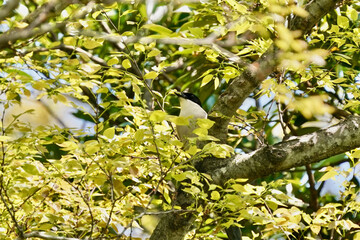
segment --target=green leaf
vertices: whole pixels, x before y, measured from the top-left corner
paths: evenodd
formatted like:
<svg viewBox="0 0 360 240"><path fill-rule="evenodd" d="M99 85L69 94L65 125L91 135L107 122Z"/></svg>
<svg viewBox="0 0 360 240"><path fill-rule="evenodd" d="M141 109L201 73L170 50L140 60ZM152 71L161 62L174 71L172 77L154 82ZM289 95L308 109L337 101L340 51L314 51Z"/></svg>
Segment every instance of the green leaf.
<svg viewBox="0 0 360 240"><path fill-rule="evenodd" d="M189 125L189 117L175 116L170 116L169 115L168 120L176 125L180 125L178 126L185 125Z"/></svg>
<svg viewBox="0 0 360 240"><path fill-rule="evenodd" d="M355 149L357 150L354 150L351 154L352 157L355 158L360 158L360 149Z"/></svg>
<svg viewBox="0 0 360 240"><path fill-rule="evenodd" d="M197 119L197 123L199 127L206 129L210 129L214 124L215 122L209 119Z"/></svg>
<svg viewBox="0 0 360 240"><path fill-rule="evenodd" d="M239 184L234 184L230 186L237 192L241 192L239 193L245 192L245 189L243 185Z"/></svg>
<svg viewBox="0 0 360 240"><path fill-rule="evenodd" d="M160 122L166 119L167 115L166 112L164 112L160 110L155 110L157 111L153 111L150 116L150 120L154 122Z"/></svg>
<svg viewBox="0 0 360 240"><path fill-rule="evenodd" d="M344 16L339 16L338 14L337 19L338 26L345 29L349 27L349 20L348 18Z"/></svg>
<svg viewBox="0 0 360 240"><path fill-rule="evenodd" d="M217 89L220 83L220 81L218 77L215 77L214 84L214 89Z"/></svg>
<svg viewBox="0 0 360 240"><path fill-rule="evenodd" d="M103 134L106 138L110 139L114 138L115 134L115 128L113 127L106 129Z"/></svg>
<svg viewBox="0 0 360 240"><path fill-rule="evenodd" d="M64 36L63 41L65 45L76 46L77 41L76 38L72 37L65 37Z"/></svg>
<svg viewBox="0 0 360 240"><path fill-rule="evenodd" d="M207 84L212 80L213 76L213 74L209 74L205 76L202 80L201 87L205 86Z"/></svg>
<svg viewBox="0 0 360 240"><path fill-rule="evenodd" d="M112 58L107 61L107 65L110 66L114 65L119 63L119 62L118 58L114 57Z"/></svg>
<svg viewBox="0 0 360 240"><path fill-rule="evenodd" d="M158 73L153 71L152 71L148 73L147 72L144 76L144 79L155 79L158 75Z"/></svg>
<svg viewBox="0 0 360 240"><path fill-rule="evenodd" d="M331 170L327 172L318 180L320 182L325 181L329 179L331 179L335 180L335 176L339 175L339 173L338 172L334 170Z"/></svg>
<svg viewBox="0 0 360 240"><path fill-rule="evenodd" d="M201 28L197 27L192 28L190 27L189 26L189 30L191 34L192 34L197 38L203 38L204 36L204 32Z"/></svg>
<svg viewBox="0 0 360 240"><path fill-rule="evenodd" d="M224 144L216 144L215 142L211 142L211 143L206 144L203 149L204 154L205 153L212 154L214 157L221 158L229 157L234 150L233 149L231 146Z"/></svg>
<svg viewBox="0 0 360 240"><path fill-rule="evenodd" d="M212 191L211 194L211 199L216 201L220 199L220 193L217 191Z"/></svg>
<svg viewBox="0 0 360 240"><path fill-rule="evenodd" d="M99 88L96 92L97 93L108 93L109 91L110 90L106 87L101 87L103 88Z"/></svg>
<svg viewBox="0 0 360 240"><path fill-rule="evenodd" d="M92 49L96 48L100 46L102 46L102 42L97 41L92 39L86 39L85 41L84 39L83 46L86 48L91 50Z"/></svg>
<svg viewBox="0 0 360 240"><path fill-rule="evenodd" d="M350 6L348 6L347 9L346 14L348 18L354 22L357 21L358 17L358 13L355 9Z"/></svg>
<svg viewBox="0 0 360 240"><path fill-rule="evenodd" d="M193 133L199 136L207 136L208 134L208 130L203 128L197 128L193 130Z"/></svg>
<svg viewBox="0 0 360 240"><path fill-rule="evenodd" d="M144 45L143 45L139 43L135 43L134 46L134 47L137 51L144 52L145 52L145 48Z"/></svg>
<svg viewBox="0 0 360 240"><path fill-rule="evenodd" d="M141 27L147 29L148 29L163 35L167 35L168 36L172 34L173 32L169 29L163 26L154 24L147 24Z"/></svg>
<svg viewBox="0 0 360 240"><path fill-rule="evenodd" d="M122 61L122 66L126 69L132 68L131 67L131 63L129 59L126 59Z"/></svg>
<svg viewBox="0 0 360 240"><path fill-rule="evenodd" d="M65 151L69 151L74 150L78 148L78 146L75 142L69 141L65 141L65 142L58 144L57 145L61 147L61 150Z"/></svg>
<svg viewBox="0 0 360 240"><path fill-rule="evenodd" d="M80 69L81 69L85 72L89 74L93 74L97 72L101 69L101 66L99 64L91 63L88 63L80 65Z"/></svg>
<svg viewBox="0 0 360 240"><path fill-rule="evenodd" d="M85 147L85 150L87 154L91 155L99 151L100 150L100 146L98 141L94 140L89 140L84 143Z"/></svg>
<svg viewBox="0 0 360 240"><path fill-rule="evenodd" d="M173 175L173 178L177 181L181 182L185 180L187 177L186 178L186 173L184 172L179 174Z"/></svg>
<svg viewBox="0 0 360 240"><path fill-rule="evenodd" d="M201 193L201 191L198 187L194 186L189 187L191 188L185 188L182 190L193 195L199 195L197 194Z"/></svg>
<svg viewBox="0 0 360 240"><path fill-rule="evenodd" d="M25 164L21 167L25 170L24 171L32 175L39 175L39 172L37 168L35 168L37 167L31 164Z"/></svg>
<svg viewBox="0 0 360 240"><path fill-rule="evenodd" d="M127 10L120 15L123 16L139 11L138 10L130 9L128 10Z"/></svg>
<svg viewBox="0 0 360 240"><path fill-rule="evenodd" d="M172 202L170 197L167 191L166 192L165 190L163 195L165 199L168 204L172 204L170 203Z"/></svg>
<svg viewBox="0 0 360 240"><path fill-rule="evenodd" d="M223 71L224 75L225 78L230 79L234 78L240 75L239 71L236 69L232 67L228 66L226 67L225 67Z"/></svg>
<svg viewBox="0 0 360 240"><path fill-rule="evenodd" d="M158 55L162 52L160 50L156 49L153 50L148 53L148 57L153 57Z"/></svg>

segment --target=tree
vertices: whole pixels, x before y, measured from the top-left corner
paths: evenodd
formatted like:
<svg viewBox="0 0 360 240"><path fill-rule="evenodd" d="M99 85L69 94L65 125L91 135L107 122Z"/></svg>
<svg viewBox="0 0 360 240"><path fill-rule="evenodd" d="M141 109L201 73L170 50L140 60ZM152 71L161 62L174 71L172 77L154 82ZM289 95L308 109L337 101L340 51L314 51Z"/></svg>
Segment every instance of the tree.
<svg viewBox="0 0 360 240"><path fill-rule="evenodd" d="M291 1L179 1L147 2L72 0L14 0L3 1L0 9L1 121L0 236L5 239L116 239L139 238L135 232L142 228L141 235L151 239L226 239L224 228L241 227L244 239L360 239L358 159L360 155L359 104L359 4L350 1L320 0L298 3ZM200 97L210 118L198 120L197 136L186 149L176 135L174 125L188 125L189 118L177 117L175 89L192 91ZM336 195L323 193L328 185L340 176L344 176ZM45 124L39 115L40 106L56 123ZM64 115L64 105L73 110L73 118ZM28 101L37 103L33 110L23 108ZM39 119L38 123L31 122L29 115ZM82 124L77 127L70 126L76 120ZM155 218L158 224L152 227Z"/></svg>

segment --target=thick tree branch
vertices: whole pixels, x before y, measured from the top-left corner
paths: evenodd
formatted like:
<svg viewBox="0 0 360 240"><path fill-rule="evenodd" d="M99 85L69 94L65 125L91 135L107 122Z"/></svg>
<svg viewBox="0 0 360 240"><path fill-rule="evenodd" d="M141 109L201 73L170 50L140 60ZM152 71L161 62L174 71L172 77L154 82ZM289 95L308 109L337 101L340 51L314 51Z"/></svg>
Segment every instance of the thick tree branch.
<svg viewBox="0 0 360 240"><path fill-rule="evenodd" d="M322 17L323 17L332 10L336 8L336 6L342 2L341 0L318 0L314 1L310 1L307 5L305 9L308 13L308 17L304 18L297 16L295 16L292 20L289 25L290 26L290 30L300 30L304 34L308 33L312 28L313 26L319 22Z"/></svg>
<svg viewBox="0 0 360 240"><path fill-rule="evenodd" d="M222 184L231 179L241 178L254 179L266 176L273 173L308 164L314 163L332 156L346 152L355 148L360 147L360 116L352 116L343 121L338 124L322 130L309 134L297 137L293 137L286 141L270 146L263 147L251 153L242 155L237 155L225 161L218 161L218 159L210 159L197 163L197 168L211 175L215 183Z"/></svg>
<svg viewBox="0 0 360 240"><path fill-rule="evenodd" d="M233 116L246 98L269 74L273 72L277 64L276 58L281 51L272 44L265 54L262 55L260 59L247 67L241 75L233 80L229 86L220 97L209 114L209 118L216 122L210 132L211 135L216 136L223 142L226 142L227 132L227 127L231 117ZM337 3L342 2L339 0L313 0L305 8L309 14L306 18L296 17L290 22L291 30L300 30L304 34L311 30L312 27L325 15L335 7Z"/></svg>

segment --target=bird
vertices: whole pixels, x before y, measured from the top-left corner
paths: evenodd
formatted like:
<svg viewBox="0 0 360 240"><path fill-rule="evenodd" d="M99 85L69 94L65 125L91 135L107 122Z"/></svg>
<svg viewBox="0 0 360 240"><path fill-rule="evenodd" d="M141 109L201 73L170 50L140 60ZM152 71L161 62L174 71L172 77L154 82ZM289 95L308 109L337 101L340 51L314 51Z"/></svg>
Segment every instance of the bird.
<svg viewBox="0 0 360 240"><path fill-rule="evenodd" d="M179 97L180 101L180 112L179 116L182 117L190 117L189 121L189 125L178 125L176 126L177 130L177 132L181 141L185 144L188 142L188 138L191 137L197 137L195 136L197 135L192 132L198 127L195 120L200 119L206 119L207 117L207 112L202 108L200 99L195 95L191 93L187 92L181 92L180 94L178 93L174 93Z"/></svg>
<svg viewBox="0 0 360 240"><path fill-rule="evenodd" d="M180 101L180 112L179 117L191 117L189 121L189 125L178 125L176 126L179 137L182 142L186 145L189 137L194 137L197 135L192 132L197 128L196 119L206 119L208 115L206 111L202 107L200 99L195 95L191 93L187 92L183 92L179 93L174 93L179 97ZM241 240L242 238L241 231L239 227L235 226L231 226L225 229L227 235L229 240Z"/></svg>

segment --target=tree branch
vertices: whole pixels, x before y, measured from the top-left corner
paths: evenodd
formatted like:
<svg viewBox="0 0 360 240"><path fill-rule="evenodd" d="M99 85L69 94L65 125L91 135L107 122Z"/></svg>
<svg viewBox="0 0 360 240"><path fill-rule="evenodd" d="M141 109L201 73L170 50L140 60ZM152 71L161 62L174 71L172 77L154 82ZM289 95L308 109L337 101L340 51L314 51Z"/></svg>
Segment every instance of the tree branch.
<svg viewBox="0 0 360 240"><path fill-rule="evenodd" d="M2 7L0 10L0 21L4 20L7 16L9 16L14 9L16 9L20 1L21 0L14 0L10 1L6 1L8 2L4 5Z"/></svg>
<svg viewBox="0 0 360 240"><path fill-rule="evenodd" d="M316 23L318 23L322 17L323 17L332 10L336 8L342 1L340 0L314 0L316 1L311 1L307 4L305 9L308 13L308 15L305 19L299 16L295 16L291 21L289 25L290 26L290 30L300 30L304 34L308 33Z"/></svg>
<svg viewBox="0 0 360 240"><path fill-rule="evenodd" d="M250 180L266 176L273 173L308 164L320 161L329 157L349 151L360 146L360 116L351 116L338 124L313 133L297 137L293 137L286 141L270 146L263 147L251 153L242 155L236 155L231 158L224 161L218 161L218 159L206 159L196 165L198 169L211 175L215 183L222 184L231 179L242 178L246 178Z"/></svg>

